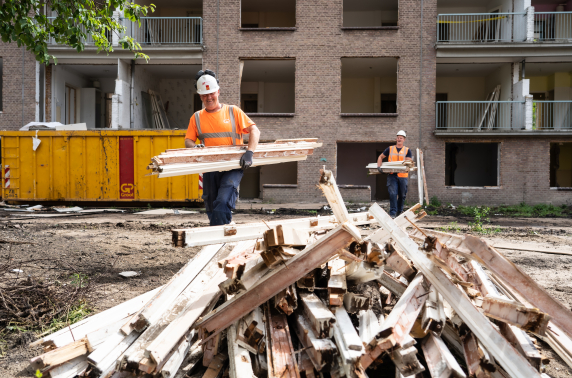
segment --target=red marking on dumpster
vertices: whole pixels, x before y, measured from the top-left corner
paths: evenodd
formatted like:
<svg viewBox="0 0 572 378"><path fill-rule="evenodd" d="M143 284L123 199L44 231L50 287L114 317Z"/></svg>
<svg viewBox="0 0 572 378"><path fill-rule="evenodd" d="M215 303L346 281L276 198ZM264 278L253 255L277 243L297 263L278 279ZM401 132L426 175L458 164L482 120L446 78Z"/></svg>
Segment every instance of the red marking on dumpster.
<svg viewBox="0 0 572 378"><path fill-rule="evenodd" d="M134 180L134 154L133 137L119 137L119 148L120 182L120 199L134 199L134 193L135 189Z"/></svg>

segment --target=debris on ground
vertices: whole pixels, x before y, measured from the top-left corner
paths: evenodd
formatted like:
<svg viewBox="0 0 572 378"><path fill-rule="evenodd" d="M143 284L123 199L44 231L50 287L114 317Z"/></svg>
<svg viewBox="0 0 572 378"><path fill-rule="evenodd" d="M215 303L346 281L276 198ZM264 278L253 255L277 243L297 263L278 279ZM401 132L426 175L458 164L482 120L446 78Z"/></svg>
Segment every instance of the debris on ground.
<svg viewBox="0 0 572 378"><path fill-rule="evenodd" d="M172 243L178 247L204 246L201 251L175 274L165 285L102 312L32 343L44 347L45 353L31 359L31 366L53 377L90 376L94 377L159 376L166 378L178 376L248 378L257 377L296 378L321 376L363 378L392 369L391 376L406 377L428 371L431 377L545 377L544 370L549 360L539 351L537 338L546 343L572 367L572 312L481 238L419 228L417 224L426 214L418 204L392 220L376 203L363 213L348 213L331 172L322 170L319 183L334 215L245 224L172 230ZM377 230L363 238L358 225L378 225Z"/></svg>

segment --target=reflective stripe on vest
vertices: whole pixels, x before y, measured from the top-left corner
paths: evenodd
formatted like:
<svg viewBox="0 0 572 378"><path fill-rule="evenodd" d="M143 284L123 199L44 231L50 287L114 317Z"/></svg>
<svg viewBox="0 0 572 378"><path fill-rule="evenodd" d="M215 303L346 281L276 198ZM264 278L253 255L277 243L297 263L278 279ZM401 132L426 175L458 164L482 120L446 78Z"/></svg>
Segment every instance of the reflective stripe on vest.
<svg viewBox="0 0 572 378"><path fill-rule="evenodd" d="M407 154L409 150L407 147L403 147L398 153L396 146L391 146L390 149L390 153L388 159L389 162L398 161L404 161ZM408 173L397 173L398 177L408 177Z"/></svg>
<svg viewBox="0 0 572 378"><path fill-rule="evenodd" d="M233 106L228 106L229 110L229 114L231 125L231 132L202 133L200 126L200 114L199 116L200 111L195 112L194 117L195 115L195 120L198 134L198 138L202 144L205 144L205 138L221 138L228 137L232 138L232 144L236 146L236 139L239 139L240 137L236 132L236 124L234 115L233 110Z"/></svg>

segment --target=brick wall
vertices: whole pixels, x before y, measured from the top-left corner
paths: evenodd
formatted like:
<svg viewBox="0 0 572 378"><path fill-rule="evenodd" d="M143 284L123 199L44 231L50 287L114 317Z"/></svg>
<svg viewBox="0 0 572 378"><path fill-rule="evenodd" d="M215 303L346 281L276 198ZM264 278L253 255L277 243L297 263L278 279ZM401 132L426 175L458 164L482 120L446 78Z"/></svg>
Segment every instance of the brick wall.
<svg viewBox="0 0 572 378"><path fill-rule="evenodd" d="M462 189L445 187L445 141L464 142L462 138L436 138L433 133L435 126L436 53L435 49L437 0L424 0L422 28L420 2L416 0L399 0L399 30L342 30L342 0L296 0L296 31L240 31L240 0L220 0L220 16L217 20L217 2L204 2L204 41L203 68L217 70L221 83L221 102L239 105L240 98L239 67L240 58L295 58L295 116L291 118L254 117L264 140L284 138L318 137L325 144L304 162L299 163L296 189L273 189L264 193L279 201L311 202L324 199L316 186L320 168L324 165L336 172L336 142L394 142L397 130L404 129L408 134L406 145L413 149L420 147L424 152L429 195L454 204L506 204L550 202L555 204L572 203L572 196L570 192L549 189L549 142L557 140L569 142L572 138L535 137L493 138L502 143L500 168L501 186L496 189ZM399 59L397 89L398 117L341 117L341 57L395 57ZM417 181L410 178L408 199L417 198ZM469 141L491 141L491 138L475 137ZM217 23L220 29L217 55Z"/></svg>
<svg viewBox="0 0 572 378"><path fill-rule="evenodd" d="M321 193L316 188L320 168L325 164L328 169L336 170L336 142L393 142L397 130L404 129L408 132L407 147L416 148L420 137L419 123L420 47L420 2L415 0L400 0L399 5L399 30L342 31L342 0L296 0L296 31L240 31L240 0L220 0L220 18L218 22L220 30L219 49L217 58L217 2L204 2L204 39L206 47L203 57L203 68L218 70L221 86L221 103L239 104L239 62L241 58L296 58L295 85L295 116L291 118L255 118L264 139L319 137L324 144L306 161L298 165L298 189L285 189L289 198L293 192L297 202L321 200ZM399 57L398 89L397 98L399 117L341 117L341 57ZM434 115L435 77L435 52L433 45L435 36L436 0L425 2L424 15L424 31L423 116L422 136L428 137ZM410 196L416 196L416 182L411 182Z"/></svg>
<svg viewBox="0 0 572 378"><path fill-rule="evenodd" d="M0 42L0 56L3 60L2 95L3 108L0 117L0 130L16 130L26 124L35 120L36 107L35 104L36 80L36 61L33 55L27 51L23 52L23 48L18 46L14 43L9 44ZM22 100L22 93L24 93L24 97Z"/></svg>

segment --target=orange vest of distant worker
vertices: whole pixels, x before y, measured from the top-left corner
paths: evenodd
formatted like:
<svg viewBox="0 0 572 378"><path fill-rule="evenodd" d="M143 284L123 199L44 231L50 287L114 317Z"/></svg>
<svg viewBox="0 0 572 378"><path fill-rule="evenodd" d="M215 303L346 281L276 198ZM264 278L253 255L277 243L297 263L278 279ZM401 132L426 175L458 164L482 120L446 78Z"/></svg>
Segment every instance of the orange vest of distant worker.
<svg viewBox="0 0 572 378"><path fill-rule="evenodd" d="M391 146L390 148L388 160L389 162L400 161L404 161L409 149L404 146L398 153L396 146ZM408 177L408 173L406 172L404 173L397 173L398 177L402 178L406 178Z"/></svg>

